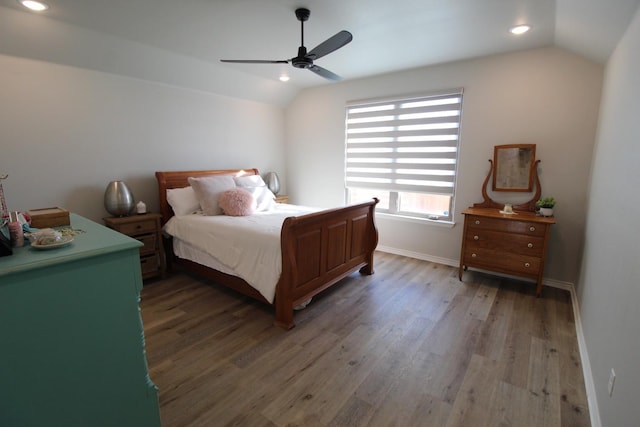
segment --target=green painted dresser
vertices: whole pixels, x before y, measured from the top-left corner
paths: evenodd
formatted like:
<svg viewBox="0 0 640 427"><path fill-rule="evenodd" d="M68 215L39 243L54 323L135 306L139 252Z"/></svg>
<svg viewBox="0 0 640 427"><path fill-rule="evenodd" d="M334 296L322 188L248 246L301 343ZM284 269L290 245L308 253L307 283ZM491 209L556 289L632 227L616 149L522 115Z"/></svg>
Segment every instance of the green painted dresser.
<svg viewBox="0 0 640 427"><path fill-rule="evenodd" d="M142 283L139 255L140 242L72 213L71 227L81 231L68 246L41 251L29 246L14 249L14 255L0 258L0 427L71 427L78 426L133 427L160 426L157 388L149 378L145 352L144 335L139 307L139 299Z"/></svg>

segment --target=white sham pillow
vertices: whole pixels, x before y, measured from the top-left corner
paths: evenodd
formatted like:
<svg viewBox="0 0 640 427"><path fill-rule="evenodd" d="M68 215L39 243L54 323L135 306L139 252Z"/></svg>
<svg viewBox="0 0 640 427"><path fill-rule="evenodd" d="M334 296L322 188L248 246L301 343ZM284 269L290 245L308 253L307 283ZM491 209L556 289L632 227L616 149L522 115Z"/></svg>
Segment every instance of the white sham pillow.
<svg viewBox="0 0 640 427"><path fill-rule="evenodd" d="M250 175L246 176L234 177L234 180L237 186L245 188L252 187L259 187L266 186L266 184L260 175Z"/></svg>
<svg viewBox="0 0 640 427"><path fill-rule="evenodd" d="M225 191L236 187L233 177L229 175L218 175L220 176L198 177L199 178L189 177L188 180L193 189L201 207L205 215L209 216L222 215L222 210L219 205L219 199L221 194Z"/></svg>
<svg viewBox="0 0 640 427"><path fill-rule="evenodd" d="M175 215L178 216L192 214L200 209L200 204L192 187L190 186L182 188L166 189L166 195L167 201L172 208Z"/></svg>
<svg viewBox="0 0 640 427"><path fill-rule="evenodd" d="M255 212L268 211L272 210L275 206L275 195L265 186L260 186L256 187L250 187L244 188L250 192L256 201L256 205Z"/></svg>

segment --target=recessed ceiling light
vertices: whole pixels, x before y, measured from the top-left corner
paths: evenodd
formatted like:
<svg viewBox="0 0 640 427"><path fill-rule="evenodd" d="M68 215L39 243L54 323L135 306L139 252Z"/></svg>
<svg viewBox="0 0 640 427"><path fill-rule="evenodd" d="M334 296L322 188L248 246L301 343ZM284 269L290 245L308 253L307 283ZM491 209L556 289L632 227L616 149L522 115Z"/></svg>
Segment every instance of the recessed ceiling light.
<svg viewBox="0 0 640 427"><path fill-rule="evenodd" d="M289 81L290 79L290 77L286 75L281 75L279 78L280 81L285 82Z"/></svg>
<svg viewBox="0 0 640 427"><path fill-rule="evenodd" d="M46 4L38 1L28 0L18 0L20 4L29 9L33 11L40 12L47 10L50 7Z"/></svg>
<svg viewBox="0 0 640 427"><path fill-rule="evenodd" d="M509 31L512 34L516 35L520 35L525 33L531 30L531 26L524 24L520 25L518 25L510 28Z"/></svg>

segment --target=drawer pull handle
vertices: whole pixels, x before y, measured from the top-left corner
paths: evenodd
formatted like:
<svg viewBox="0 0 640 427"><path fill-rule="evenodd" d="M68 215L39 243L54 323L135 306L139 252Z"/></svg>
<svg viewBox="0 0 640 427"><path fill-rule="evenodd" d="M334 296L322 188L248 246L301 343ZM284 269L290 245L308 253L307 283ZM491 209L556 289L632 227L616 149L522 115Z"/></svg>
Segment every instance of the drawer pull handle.
<svg viewBox="0 0 640 427"><path fill-rule="evenodd" d="M535 230L535 227L533 226L532 226L528 229L532 232L536 231Z"/></svg>
<svg viewBox="0 0 640 427"><path fill-rule="evenodd" d="M472 255L472 258L475 258L477 255L474 253L472 253L471 257Z"/></svg>
<svg viewBox="0 0 640 427"><path fill-rule="evenodd" d="M534 245L532 243L528 243L527 247L529 248L533 248Z"/></svg>
<svg viewBox="0 0 640 427"><path fill-rule="evenodd" d="M523 265L527 268L528 268L532 265L528 262L527 262Z"/></svg>
<svg viewBox="0 0 640 427"><path fill-rule="evenodd" d="M474 240L477 240L475 241L479 240L479 236L475 235L474 238Z"/></svg>
<svg viewBox="0 0 640 427"><path fill-rule="evenodd" d="M480 223L479 219L478 221L477 219L475 222L476 225L479 225Z"/></svg>

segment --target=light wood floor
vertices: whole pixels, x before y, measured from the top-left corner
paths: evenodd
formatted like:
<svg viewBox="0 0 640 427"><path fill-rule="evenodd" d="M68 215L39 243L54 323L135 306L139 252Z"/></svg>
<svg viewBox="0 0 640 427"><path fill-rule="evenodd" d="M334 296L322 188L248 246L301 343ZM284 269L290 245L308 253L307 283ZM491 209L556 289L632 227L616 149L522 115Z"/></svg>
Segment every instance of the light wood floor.
<svg viewBox="0 0 640 427"><path fill-rule="evenodd" d="M306 309L295 314L296 327L288 332L272 326L272 309L209 282L184 273L146 284L142 293L142 310L151 378L159 388L160 408L163 426L476 426L589 426L589 416L569 292L545 287L541 298L535 298L534 284L467 271L460 283L455 268L383 253L376 253L376 274L367 277L356 273L315 299Z"/></svg>

